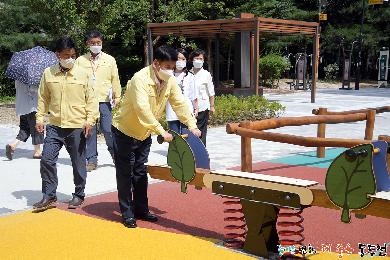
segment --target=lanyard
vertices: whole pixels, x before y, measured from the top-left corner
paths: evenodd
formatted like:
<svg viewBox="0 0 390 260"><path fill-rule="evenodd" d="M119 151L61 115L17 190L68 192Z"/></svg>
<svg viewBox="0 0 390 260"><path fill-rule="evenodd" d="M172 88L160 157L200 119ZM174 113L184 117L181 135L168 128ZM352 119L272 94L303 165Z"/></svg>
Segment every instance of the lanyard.
<svg viewBox="0 0 390 260"><path fill-rule="evenodd" d="M96 78L96 73L98 69L99 65L98 60L97 62L96 60L97 64L92 60L92 56L91 55L90 61L92 69L93 74L92 78L95 82ZM95 67L95 63L96 65Z"/></svg>

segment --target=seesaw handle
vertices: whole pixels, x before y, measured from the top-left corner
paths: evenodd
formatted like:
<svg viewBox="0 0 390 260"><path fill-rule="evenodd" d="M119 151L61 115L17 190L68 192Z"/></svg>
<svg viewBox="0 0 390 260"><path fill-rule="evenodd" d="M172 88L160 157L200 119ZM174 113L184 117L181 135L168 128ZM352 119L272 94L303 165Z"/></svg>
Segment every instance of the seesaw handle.
<svg viewBox="0 0 390 260"><path fill-rule="evenodd" d="M158 135L157 138L157 142L160 144L164 143L164 139L162 135ZM183 138L188 138L188 134L184 134L180 136Z"/></svg>

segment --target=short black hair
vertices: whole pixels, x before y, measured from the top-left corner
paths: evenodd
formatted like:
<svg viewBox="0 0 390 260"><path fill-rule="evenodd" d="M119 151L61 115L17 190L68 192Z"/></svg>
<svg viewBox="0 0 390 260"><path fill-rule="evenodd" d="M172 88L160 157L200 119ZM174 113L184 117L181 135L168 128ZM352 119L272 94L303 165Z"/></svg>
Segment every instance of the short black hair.
<svg viewBox="0 0 390 260"><path fill-rule="evenodd" d="M171 47L166 45L162 45L154 50L153 59L157 59L159 61L177 61L178 59L178 53L175 49Z"/></svg>
<svg viewBox="0 0 390 260"><path fill-rule="evenodd" d="M206 53L205 51L201 49L198 49L194 51L190 54L190 60L192 61L194 57L199 57L197 56L203 55L205 61L206 59Z"/></svg>
<svg viewBox="0 0 390 260"><path fill-rule="evenodd" d="M99 39L103 40L103 35L97 30L93 30L89 32L85 37L85 42L86 42L91 39L94 38L101 38Z"/></svg>
<svg viewBox="0 0 390 260"><path fill-rule="evenodd" d="M188 53L185 49L181 48L179 48L178 47L177 52L182 54L187 60L188 58Z"/></svg>
<svg viewBox="0 0 390 260"><path fill-rule="evenodd" d="M60 52L66 49L72 49L72 48L76 50L76 45L74 41L69 37L62 37L58 39L55 44L55 50L56 52Z"/></svg>

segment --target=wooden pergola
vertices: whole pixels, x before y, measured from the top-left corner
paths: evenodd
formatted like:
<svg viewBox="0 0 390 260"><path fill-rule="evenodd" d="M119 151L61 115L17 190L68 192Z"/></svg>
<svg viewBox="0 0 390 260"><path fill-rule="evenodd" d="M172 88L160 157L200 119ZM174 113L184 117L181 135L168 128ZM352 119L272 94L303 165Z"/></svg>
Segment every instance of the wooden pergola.
<svg viewBox="0 0 390 260"><path fill-rule="evenodd" d="M219 49L219 38L233 34L243 32L250 32L252 37L251 44L251 66L250 87L254 89L257 96L259 93L259 40L262 34L269 33L283 35L307 35L313 39L313 62L312 71L313 79L311 91L311 102L315 103L317 65L318 63L318 50L319 46L318 33L318 23L312 22L307 22L291 20L284 20L255 17L250 18L241 18L214 20L206 20L183 22L150 23L147 25L148 47L148 64L151 64L153 57L153 50L152 37L161 36L183 36L189 38L216 38L216 49ZM217 70L215 75L217 86L219 82L219 55L215 55L215 61Z"/></svg>

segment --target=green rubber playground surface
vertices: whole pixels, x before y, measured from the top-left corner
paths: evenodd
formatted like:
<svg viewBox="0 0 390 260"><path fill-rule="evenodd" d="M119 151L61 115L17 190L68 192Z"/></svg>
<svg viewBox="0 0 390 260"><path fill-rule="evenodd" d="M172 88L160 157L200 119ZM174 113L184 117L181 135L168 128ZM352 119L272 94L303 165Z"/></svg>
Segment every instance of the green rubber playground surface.
<svg viewBox="0 0 390 260"><path fill-rule="evenodd" d="M328 168L334 159L336 157L340 154L345 150L347 149L343 148L329 148L331 149L326 149L326 154L325 158L317 158L316 155L316 151L308 152L297 153L297 154L285 157L275 159L267 161L268 162L293 165L299 166L303 166L323 168Z"/></svg>

